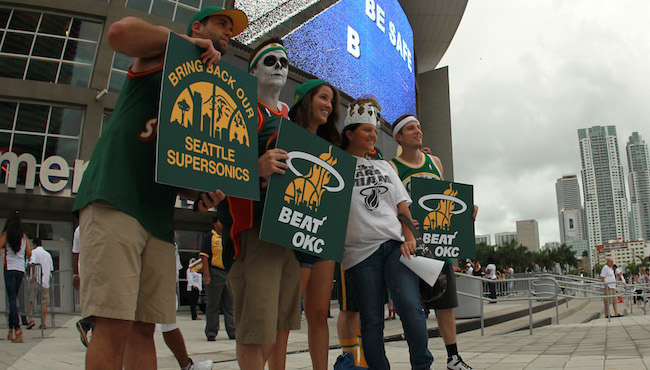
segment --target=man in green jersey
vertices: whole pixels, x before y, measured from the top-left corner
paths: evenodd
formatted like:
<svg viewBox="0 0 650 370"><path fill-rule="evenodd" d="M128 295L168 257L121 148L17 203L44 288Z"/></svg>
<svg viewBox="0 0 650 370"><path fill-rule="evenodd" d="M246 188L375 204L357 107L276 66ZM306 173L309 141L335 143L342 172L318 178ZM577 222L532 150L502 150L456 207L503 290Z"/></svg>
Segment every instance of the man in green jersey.
<svg viewBox="0 0 650 370"><path fill-rule="evenodd" d="M119 97L109 125L97 143L72 209L79 213L81 236L81 296L83 317L95 319L95 329L86 354L86 368L123 368L156 369L156 357L153 336L155 323L171 324L175 322L175 259L173 241L173 214L176 195L195 200L195 210L204 211L217 205L225 196L219 189L209 194L159 184L154 181L158 108L164 58L170 30L133 17L127 17L111 24L107 36L108 43L115 51L135 58ZM194 14L183 38L202 49L201 60L207 65L216 64L227 49L230 39L248 26L245 14L239 10L208 7Z"/></svg>
<svg viewBox="0 0 650 370"><path fill-rule="evenodd" d="M431 178L443 181L443 170L440 158L424 152L421 148L422 144L422 133L420 123L414 115L403 115L397 119L393 125L393 136L402 148L401 154L390 161L390 163L396 171L410 195L411 187L411 179L415 177ZM458 306L455 278L450 258L445 263L442 273L446 274L448 283L446 292L438 299L430 303L429 308L435 308L440 332L443 338L448 354L447 368L451 370L461 369L466 370L471 369L458 354L456 334L456 323L453 309ZM474 206L473 218L475 219L478 208Z"/></svg>

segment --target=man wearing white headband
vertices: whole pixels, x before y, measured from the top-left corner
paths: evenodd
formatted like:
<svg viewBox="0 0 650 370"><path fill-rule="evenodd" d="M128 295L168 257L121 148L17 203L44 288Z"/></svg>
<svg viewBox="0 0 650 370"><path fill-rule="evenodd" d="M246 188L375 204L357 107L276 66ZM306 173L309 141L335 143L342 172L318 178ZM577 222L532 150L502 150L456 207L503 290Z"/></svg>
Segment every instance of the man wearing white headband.
<svg viewBox="0 0 650 370"><path fill-rule="evenodd" d="M443 181L443 170L441 161L438 157L425 153L421 150L422 142L422 132L420 123L414 115L403 115L396 120L393 125L393 136L402 148L401 154L389 162L398 174L410 195L411 189L411 179L415 177L431 178ZM447 369L472 369L462 359L458 353L457 347L455 315L453 309L458 306L455 278L451 260L447 259L442 273L447 276L447 291L438 299L426 305L430 308L435 308L440 332L448 352ZM478 208L474 206L474 219Z"/></svg>
<svg viewBox="0 0 650 370"><path fill-rule="evenodd" d="M300 267L292 249L259 240L259 229L266 194L267 178L273 173L283 174L288 167L284 161L289 158L285 150L272 147L281 120L288 117L288 106L279 101L279 95L286 82L288 71L287 53L280 39L271 39L262 43L252 54L249 64L249 72L257 77L258 97L258 142L260 185L260 201L229 197L218 206L218 215L223 227L222 239L224 258L224 266L228 271L227 284L233 296L237 360L241 369L263 369L267 359L271 369L284 368L289 331L300 329Z"/></svg>

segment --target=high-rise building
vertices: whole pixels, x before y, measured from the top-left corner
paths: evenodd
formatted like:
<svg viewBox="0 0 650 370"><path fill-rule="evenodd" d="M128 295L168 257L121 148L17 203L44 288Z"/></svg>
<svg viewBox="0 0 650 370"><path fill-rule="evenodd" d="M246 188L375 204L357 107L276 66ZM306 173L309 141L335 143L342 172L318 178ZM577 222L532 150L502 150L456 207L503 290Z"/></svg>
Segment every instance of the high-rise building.
<svg viewBox="0 0 650 370"><path fill-rule="evenodd" d="M495 233L495 244L500 247L502 247L512 241L517 241L517 233L515 232L502 232L500 233Z"/></svg>
<svg viewBox="0 0 650 370"><path fill-rule="evenodd" d="M519 243L527 248L532 251L540 251L539 230L537 221L533 219L523 220L516 221L517 239Z"/></svg>
<svg viewBox="0 0 650 370"><path fill-rule="evenodd" d="M624 174L620 159L615 126L595 126L590 128L579 129L578 133L582 166L582 177L587 238L592 255L596 253L594 247L610 240L619 239L629 242L628 206L624 182Z"/></svg>
<svg viewBox="0 0 650 370"><path fill-rule="evenodd" d="M547 242L539 248L543 251L549 250L558 249L561 247L561 243L556 241L551 241L553 242Z"/></svg>
<svg viewBox="0 0 650 370"><path fill-rule="evenodd" d="M487 245L491 245L491 235L489 234L484 234L482 235L476 235L475 238L475 244L485 243Z"/></svg>
<svg viewBox="0 0 650 370"><path fill-rule="evenodd" d="M644 241L622 241L618 239L596 246L596 259L598 264L604 265L607 258L612 258L615 264L623 268L629 263L638 263L639 261L637 257L642 258L649 255L650 251L647 245Z"/></svg>
<svg viewBox="0 0 650 370"><path fill-rule="evenodd" d="M585 239L585 232L583 210L581 203L578 180L576 175L565 175L556 181L556 191L557 205L560 233L560 242L565 244L567 240L578 239Z"/></svg>
<svg viewBox="0 0 650 370"><path fill-rule="evenodd" d="M632 240L650 240L650 158L648 152L648 146L637 132L633 132L628 141L626 148L629 172L628 177L628 182L630 194L630 204L631 208L630 213L631 218L630 223L631 227L630 232Z"/></svg>

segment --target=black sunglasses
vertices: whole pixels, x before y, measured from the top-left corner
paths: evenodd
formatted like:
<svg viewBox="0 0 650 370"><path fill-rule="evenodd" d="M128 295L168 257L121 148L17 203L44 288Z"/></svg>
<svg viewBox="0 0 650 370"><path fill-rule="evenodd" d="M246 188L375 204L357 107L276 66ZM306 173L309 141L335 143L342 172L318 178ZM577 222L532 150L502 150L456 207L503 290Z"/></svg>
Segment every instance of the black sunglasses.
<svg viewBox="0 0 650 370"><path fill-rule="evenodd" d="M269 66L274 66L278 62L278 58L277 57L273 55L268 55L270 56L265 57L263 61L264 65ZM280 57L282 58L279 58L279 62L282 68L287 68L288 66L288 59L284 57Z"/></svg>

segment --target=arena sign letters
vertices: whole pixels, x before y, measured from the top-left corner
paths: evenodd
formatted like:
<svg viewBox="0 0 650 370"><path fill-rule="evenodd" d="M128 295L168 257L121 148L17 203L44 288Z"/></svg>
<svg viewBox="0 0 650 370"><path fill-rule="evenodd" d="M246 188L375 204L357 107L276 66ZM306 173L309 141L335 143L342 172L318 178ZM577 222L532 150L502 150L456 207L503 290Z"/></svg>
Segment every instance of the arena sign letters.
<svg viewBox="0 0 650 370"><path fill-rule="evenodd" d="M278 136L277 147L286 150L290 158L286 161L290 168L283 175L273 174L270 179L262 220L260 234L261 239L340 263L342 259L356 162L354 158L337 147L314 135L291 121L282 120Z"/></svg>
<svg viewBox="0 0 650 370"><path fill-rule="evenodd" d="M208 67L201 62L201 50L179 36L170 33L163 74L158 130L156 182L180 187L205 191L220 189L227 195L255 200L259 199L257 140L257 120L256 111L257 89L255 77L223 61Z"/></svg>
<svg viewBox="0 0 650 370"><path fill-rule="evenodd" d="M419 227L423 240L435 257L442 259L451 258L475 258L476 252L475 244L474 223L472 216L474 204L473 199L473 186L464 184L416 177L411 179L411 195L413 202L410 207L413 216L419 223Z"/></svg>

